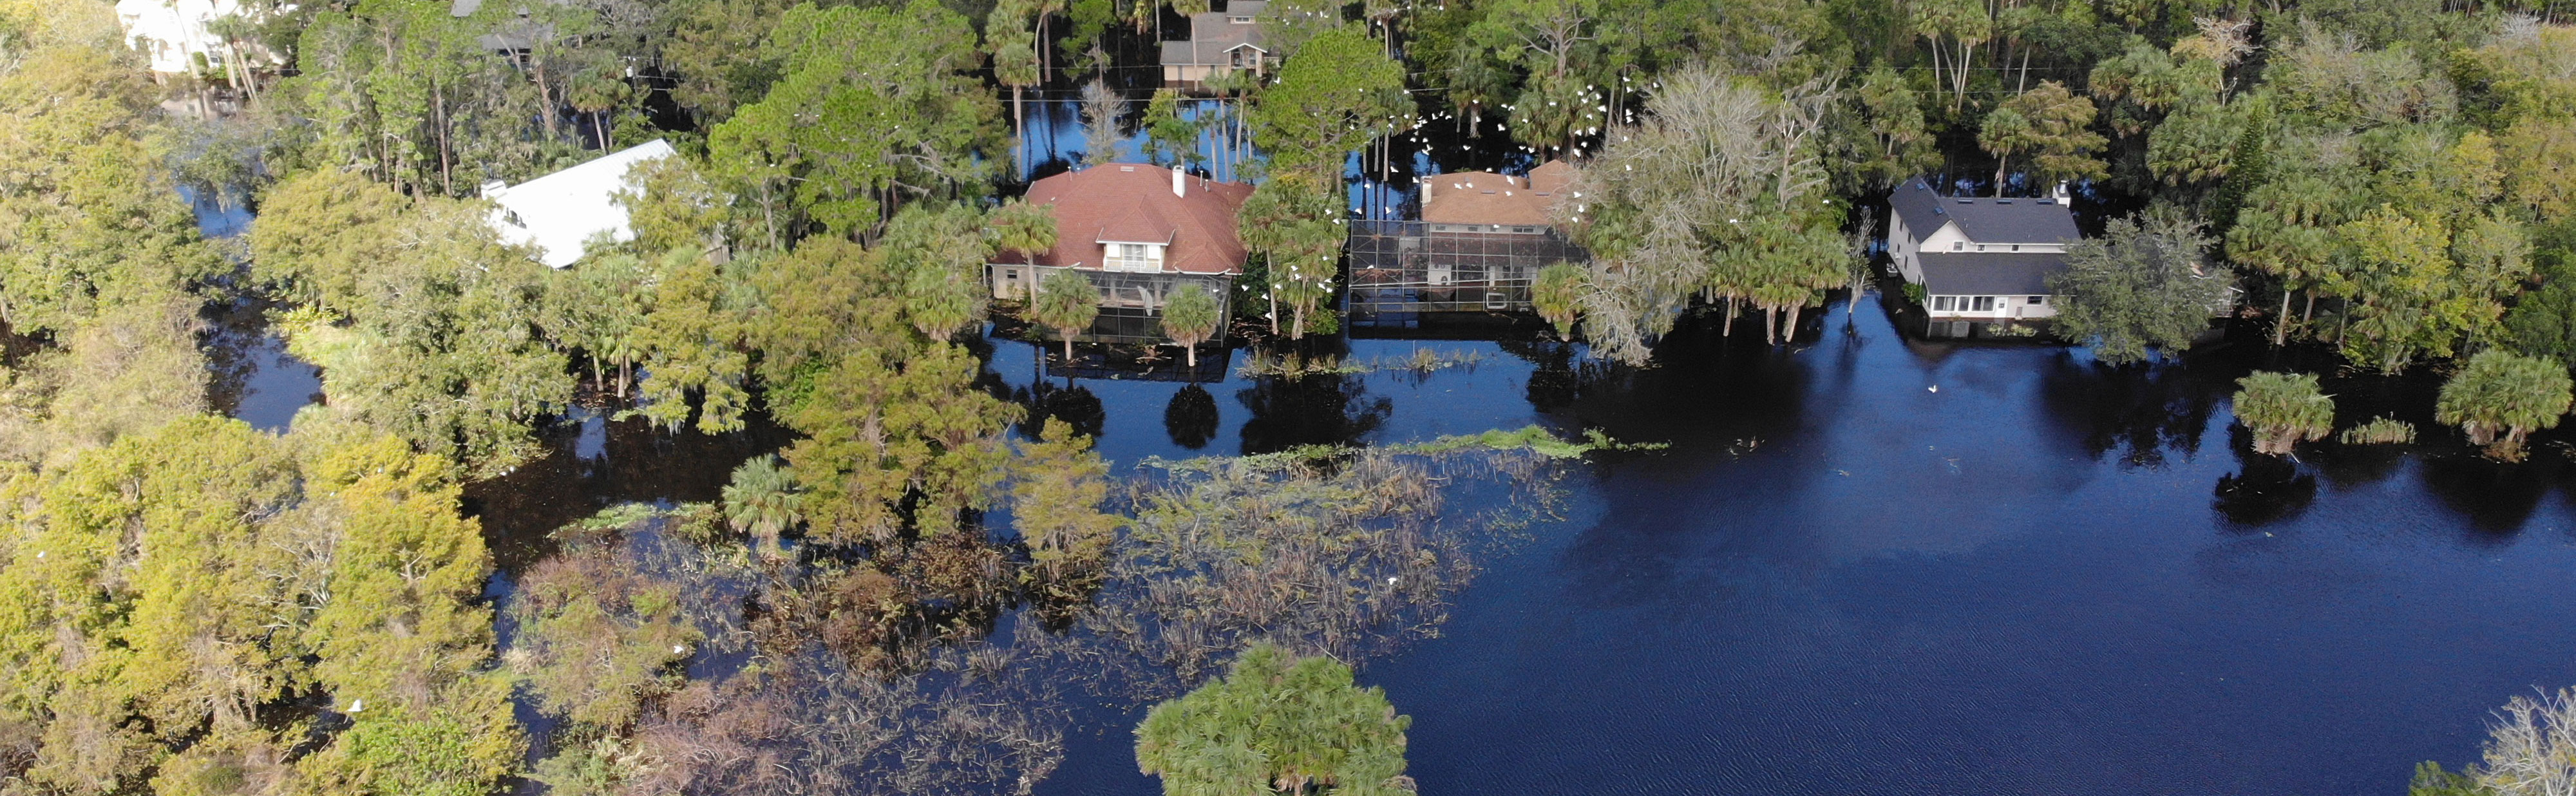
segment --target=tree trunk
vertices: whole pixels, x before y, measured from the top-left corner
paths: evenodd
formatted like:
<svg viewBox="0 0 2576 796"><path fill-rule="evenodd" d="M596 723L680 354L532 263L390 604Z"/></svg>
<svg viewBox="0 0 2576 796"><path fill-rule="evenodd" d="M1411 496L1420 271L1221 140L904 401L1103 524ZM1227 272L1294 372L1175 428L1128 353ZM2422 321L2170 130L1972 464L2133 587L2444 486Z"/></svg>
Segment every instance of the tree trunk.
<svg viewBox="0 0 2576 796"><path fill-rule="evenodd" d="M1777 344L1777 322L1778 318L1776 310L1770 307L1763 307L1761 311L1765 322L1764 331L1766 344Z"/></svg>
<svg viewBox="0 0 2576 796"><path fill-rule="evenodd" d="M1069 377L1073 363L1074 353L1073 346L1075 331L1069 328L1059 330L1063 337L1064 354Z"/></svg>
<svg viewBox="0 0 2576 796"><path fill-rule="evenodd" d="M1998 155L1998 167L1994 180L1994 197L1999 198L2004 187L2008 163L2008 154Z"/></svg>
<svg viewBox="0 0 2576 796"><path fill-rule="evenodd" d="M1196 367L1196 344L1193 342L1183 344L1187 366L1194 374Z"/></svg>
<svg viewBox="0 0 2576 796"><path fill-rule="evenodd" d="M2304 302L2305 306L2302 318L2303 323L2312 322L2314 308L2316 301L2316 293L2314 289L2304 290Z"/></svg>
<svg viewBox="0 0 2576 796"><path fill-rule="evenodd" d="M1730 336L1732 322L1736 313L1736 299L1732 295L1725 298L1725 308L1722 314L1721 333L1722 338Z"/></svg>
<svg viewBox="0 0 2576 796"><path fill-rule="evenodd" d="M1781 344L1787 344L1794 342L1794 337L1803 314L1803 303L1790 306L1787 310L1787 321L1782 333Z"/></svg>
<svg viewBox="0 0 2576 796"><path fill-rule="evenodd" d="M2273 343L2276 349L2284 345L2286 338L2286 329L2289 317L2288 313L2291 290L2284 284L2280 311L2276 321L2276 329Z"/></svg>
<svg viewBox="0 0 2576 796"><path fill-rule="evenodd" d="M537 62L533 67L536 87L539 95L543 123L547 139L551 141L558 137L557 104L547 77L544 59L533 59Z"/></svg>

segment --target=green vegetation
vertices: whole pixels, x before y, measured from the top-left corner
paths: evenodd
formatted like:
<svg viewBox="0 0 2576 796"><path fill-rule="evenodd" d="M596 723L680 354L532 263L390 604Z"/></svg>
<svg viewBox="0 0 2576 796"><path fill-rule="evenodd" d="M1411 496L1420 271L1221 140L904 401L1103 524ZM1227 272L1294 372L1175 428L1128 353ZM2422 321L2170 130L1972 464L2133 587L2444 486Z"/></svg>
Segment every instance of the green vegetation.
<svg viewBox="0 0 2576 796"><path fill-rule="evenodd" d="M2384 416L2343 430L2336 436L2339 442L2347 445L2364 444L2412 444L2416 437L2416 428L2411 423Z"/></svg>
<svg viewBox="0 0 2576 796"><path fill-rule="evenodd" d="M1586 276L1585 271L1579 266L1559 261L1540 270L1533 285L1532 304L1540 316L1552 325L1560 339L1571 339L1579 316Z"/></svg>
<svg viewBox="0 0 2576 796"><path fill-rule="evenodd" d="M1490 430L1479 434L1444 436L1427 442L1397 446L1395 450L1424 453L1444 453L1466 450L1486 450L1501 451L1526 450L1551 459L1578 458L1596 451L1659 450L1669 447L1664 443L1623 443L1613 440L1599 429L1586 429L1581 440L1564 440L1540 426L1533 425L1513 430Z"/></svg>
<svg viewBox="0 0 2576 796"><path fill-rule="evenodd" d="M1174 289L1163 308L1160 323L1165 334L1184 349L1187 366L1195 370L1197 348L1216 334L1221 311L1218 300L1207 291L1194 285L1184 285Z"/></svg>
<svg viewBox="0 0 2576 796"><path fill-rule="evenodd" d="M2235 416L2254 434L2253 447L2256 452L2273 455L2286 455L2300 442L2323 439L2331 431L2334 406L2330 397L2322 393L2315 375L2258 371L2238 380L2240 388L2233 396Z"/></svg>
<svg viewBox="0 0 2576 796"><path fill-rule="evenodd" d="M1162 694L1259 640L1354 659L1437 624L1445 595L1472 575L1471 534L1511 520L1442 508L1446 479L1472 473L1530 486L1548 458L1641 446L1520 428L1404 446L1167 463L1130 483L1057 423L1006 436L1027 411L978 385L986 262L1030 262L1071 231L1006 192L1030 88L1087 84L1099 138L1122 129L1129 101L1106 86L1166 5L1088 0L840 4L699 0L634 5L489 3L461 18L440 0L353 0L219 23L230 52L165 87L143 72L105 5L0 1L0 314L0 661L0 781L41 793L492 793L527 775L565 793L787 793L861 780L921 793L1027 786L1061 754L1031 664L974 641L1011 604L1041 606L1032 659L1088 662ZM1258 174L1237 226L1254 255L1236 295L1174 294L1162 327L1191 361L1230 309L1288 339L1333 332L1351 157L1387 177L1401 136L1424 125L1495 123L1528 154L1579 169L1554 212L1595 260L1543 269L1532 302L1561 338L1580 332L1602 359L1639 365L1690 306L1761 315L1767 340L1787 340L1828 289L1860 287L1845 234L1852 208L1917 173L1993 174L1997 193L2071 180L2154 208L2074 253L2063 327L2113 364L2183 351L2242 284L2273 317L2273 338L2336 348L2359 369L2386 373L2474 351L2442 394L2438 416L2504 459L2566 412L2576 335L2574 30L2492 8L2301 2L2262 8L2078 2L1718 3L1708 0L1536 0L1339 7L1281 0L1268 11L1281 68L1218 75L1214 114L1157 90L1140 117L1155 160ZM482 528L460 512L464 483L528 465L544 430L578 404L682 433L738 434L775 420L790 441L740 466L715 505L615 509L559 533L556 552L513 573L512 646L496 650ZM1351 724L1176 727L1160 755L1243 748L1270 756L1139 757L1172 787L1361 791L1400 787L1402 722L1333 664L1262 651L1196 705L1282 688ZM491 233L479 185L521 182L656 137L680 153L628 175L633 241L599 241L574 268L551 271ZM203 310L269 302L291 352L320 366L329 398L277 436L208 416ZM2320 436L2332 409L2311 378L2258 374L2237 402L2262 451ZM2467 774L2424 773L2418 789L2511 793L2523 760L2562 759L2566 723L2532 702L2486 762ZM1277 380L1475 365L1425 348L1381 362L1264 351L1245 372ZM1011 301L1071 344L1099 312L1089 280L1062 272ZM258 208L238 247L200 239L180 187ZM513 692L549 717L552 754L530 768ZM2386 417L2342 432L2347 444L2411 441L2413 426ZM1338 731L1375 743L1358 757L1304 756ZM175 122L157 108L189 103L230 112L217 122ZM1197 390L1175 412L1213 419L1215 398ZM693 663L754 661L693 678Z"/></svg>
<svg viewBox="0 0 2576 796"><path fill-rule="evenodd" d="M1090 327L1098 315L1099 293L1085 274L1077 270L1061 269L1046 276L1029 305L1029 315L1039 323L1055 330L1063 342L1065 358L1069 364L1073 359L1073 340Z"/></svg>
<svg viewBox="0 0 2576 796"><path fill-rule="evenodd" d="M2230 299L2230 276L2201 259L2210 242L2194 222L2167 208L2138 219L2114 219L2103 238L2087 239L2067 248L2067 271L2050 277L2050 289L2060 295L2058 324L2067 338L2091 343L2097 360L2114 365L2143 361L2152 349L2172 356L2188 349Z"/></svg>
<svg viewBox="0 0 2576 796"><path fill-rule="evenodd" d="M1378 688L1358 689L1348 666L1327 657L1298 658L1267 643L1245 650L1225 676L1182 697L1156 706L1136 729L1139 769L1160 776L1169 796L1257 792L1363 794L1411 793L1411 780L1403 776L1406 716L1398 715Z"/></svg>
<svg viewBox="0 0 2576 796"><path fill-rule="evenodd" d="M2442 423L2459 426L2473 444L2485 446L2489 456L2508 461L2520 461L2524 438L2532 430L2554 428L2576 400L2576 385L2565 366L2552 359L2519 356L2505 351L2485 351L2472 358L2443 385L2436 406L2436 418Z"/></svg>

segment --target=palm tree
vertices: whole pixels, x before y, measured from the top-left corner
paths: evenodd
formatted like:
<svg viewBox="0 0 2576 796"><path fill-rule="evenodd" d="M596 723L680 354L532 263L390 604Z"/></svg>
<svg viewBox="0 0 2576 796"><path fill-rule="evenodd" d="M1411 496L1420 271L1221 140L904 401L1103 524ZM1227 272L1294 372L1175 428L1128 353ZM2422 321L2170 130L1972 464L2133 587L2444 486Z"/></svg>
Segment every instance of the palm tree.
<svg viewBox="0 0 2576 796"><path fill-rule="evenodd" d="M1073 356L1073 338L1090 326L1098 315L1099 293L1084 273L1069 268L1059 270L1044 279L1029 307L1032 319L1059 332L1062 338L1069 374Z"/></svg>
<svg viewBox="0 0 2576 796"><path fill-rule="evenodd" d="M2522 459L2521 443L2530 431L2555 427L2576 399L2568 370L2556 360L2546 357L2527 357L2491 349L2476 355L2442 387L2438 398L2436 420L2461 427L2472 443L2487 446L2487 455L2505 462Z"/></svg>
<svg viewBox="0 0 2576 796"><path fill-rule="evenodd" d="M1532 302L1535 310L1554 327L1561 339L1571 339L1578 314L1582 294L1588 285L1588 274L1579 266L1560 261L1543 268L1537 276L1533 290Z"/></svg>
<svg viewBox="0 0 2576 796"><path fill-rule="evenodd" d="M1058 235L1057 219L1047 207L1030 205L1023 199L1013 199L987 215L986 233L998 250L1021 252L1024 264L1033 264L1035 254L1051 249L1057 243ZM1032 297L1023 295L1018 297L1025 300Z"/></svg>
<svg viewBox="0 0 2576 796"><path fill-rule="evenodd" d="M733 472L731 482L721 490L729 525L736 531L748 533L762 542L761 550L765 555L775 549L779 538L784 532L802 522L802 495L791 469L781 466L776 455L765 455L746 462Z"/></svg>
<svg viewBox="0 0 2576 796"><path fill-rule="evenodd" d="M1204 289L1195 285L1183 285L1176 288L1166 301L1161 318L1162 329L1175 343L1184 347L1188 367L1196 371L1196 346L1208 340L1216 330L1220 316L1217 300Z"/></svg>
<svg viewBox="0 0 2576 796"><path fill-rule="evenodd" d="M2240 389L2234 396L2235 414L2253 433L2253 448L2258 454L2285 455L2299 442L2324 438L2331 430L2334 406L2330 397L2322 393L2315 375L2257 371L2239 380Z"/></svg>

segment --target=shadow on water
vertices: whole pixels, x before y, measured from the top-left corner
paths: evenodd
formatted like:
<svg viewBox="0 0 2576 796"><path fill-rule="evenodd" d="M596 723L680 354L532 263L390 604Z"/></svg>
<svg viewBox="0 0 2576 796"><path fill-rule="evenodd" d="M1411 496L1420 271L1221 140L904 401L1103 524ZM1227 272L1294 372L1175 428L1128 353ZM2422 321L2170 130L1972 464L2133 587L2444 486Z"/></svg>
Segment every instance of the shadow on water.
<svg viewBox="0 0 2576 796"><path fill-rule="evenodd" d="M1188 450L1195 451L1203 449L1216 434L1220 417L1214 396L1198 384L1192 384L1175 393L1165 409L1164 424L1173 444Z"/></svg>
<svg viewBox="0 0 2576 796"><path fill-rule="evenodd" d="M518 573L553 551L552 531L615 504L634 502L666 507L682 503L718 500L734 469L752 457L777 450L789 441L790 434L761 413L746 414L746 430L720 435L660 429L641 417L615 421L587 408L538 433L545 453L504 475L465 486L465 511L480 519L497 565L506 574Z"/></svg>
<svg viewBox="0 0 2576 796"><path fill-rule="evenodd" d="M210 369L208 404L212 411L244 421L261 430L279 434L290 427L296 413L304 407L325 402L319 369L286 351L285 341L271 330L267 315L274 306L266 302L241 301L208 310L209 322L202 346Z"/></svg>
<svg viewBox="0 0 2576 796"><path fill-rule="evenodd" d="M2296 518L2314 501L2317 491L2317 477L2289 459L2252 452L2250 432L2240 424L2231 428L2230 445L2239 462L2238 472L2220 476L2213 494L2213 509L2232 524L2253 528Z"/></svg>
<svg viewBox="0 0 2576 796"><path fill-rule="evenodd" d="M1393 411L1392 399L1370 396L1368 386L1357 375L1317 374L1303 376L1263 378L1236 393L1237 400L1252 414L1241 429L1241 454L1250 455L1276 452L1307 445L1348 445L1360 443L1384 424Z"/></svg>

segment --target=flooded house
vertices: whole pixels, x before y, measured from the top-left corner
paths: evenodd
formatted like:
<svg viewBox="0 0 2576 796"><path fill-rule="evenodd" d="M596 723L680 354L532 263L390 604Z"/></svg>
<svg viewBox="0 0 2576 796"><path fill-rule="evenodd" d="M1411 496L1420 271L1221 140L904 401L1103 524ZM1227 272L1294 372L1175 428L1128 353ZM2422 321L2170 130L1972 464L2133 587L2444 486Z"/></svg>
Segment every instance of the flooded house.
<svg viewBox="0 0 2576 796"><path fill-rule="evenodd" d="M1253 190L1251 185L1221 182L1151 165L1110 163L1039 179L1029 187L1025 200L1048 209L1057 220L1057 244L1043 252L1001 251L987 269L994 299L1014 300L1030 297L1047 276L1067 269L1083 272L1100 294L1100 314L1086 338L1097 341L1158 342L1164 339L1159 327L1161 310L1174 289L1190 285L1212 292L1222 311L1229 306L1235 278L1241 274L1247 251L1237 232L1237 211Z"/></svg>
<svg viewBox="0 0 2576 796"><path fill-rule="evenodd" d="M2047 286L2048 277L2063 269L2066 246L2081 238L2062 184L2053 196L2032 198L1945 197L1926 180L1918 178L1900 186L1890 194L1889 255L1907 283L1921 286L1927 336L1952 337L2010 334L2024 322L2056 316L2057 300Z"/></svg>
<svg viewBox="0 0 2576 796"><path fill-rule="evenodd" d="M1238 69L1249 70L1255 75L1263 74L1279 60L1266 43L1259 17L1267 5L1266 0L1233 0L1217 10L1190 15L1190 39L1161 42L1161 57L1164 83L1170 87L1193 91L1201 90L1208 79L1218 73Z"/></svg>
<svg viewBox="0 0 2576 796"><path fill-rule="evenodd" d="M664 140L658 139L512 186L496 181L482 185L481 195L495 205L488 220L505 242L532 247L538 261L552 268L562 269L580 260L594 236L604 235L611 241L624 242L634 238L627 209L616 201L615 194L624 188L630 170L639 164L674 155L674 149Z"/></svg>
<svg viewBox="0 0 2576 796"><path fill-rule="evenodd" d="M246 6L238 0L117 0L114 10L127 42L143 55L150 70L157 76L223 74L229 65L240 63L274 67L286 63L282 55L255 42L242 41L214 32L219 20L244 16L254 23L263 23L279 12L259 6Z"/></svg>
<svg viewBox="0 0 2576 796"><path fill-rule="evenodd" d="M1480 171L1443 174L1424 179L1420 221L1355 220L1346 249L1351 271L1347 306L1355 325L1404 327L1418 323L1424 313L1529 312L1532 284L1538 270L1558 261L1585 262L1589 255L1565 238L1550 220L1551 209L1564 195L1576 172L1564 161L1550 161L1521 176Z"/></svg>

